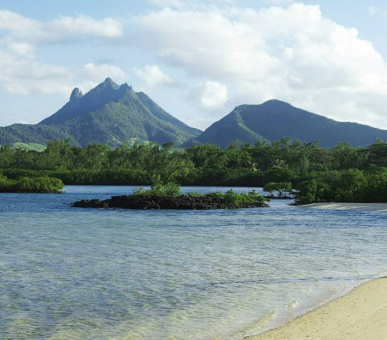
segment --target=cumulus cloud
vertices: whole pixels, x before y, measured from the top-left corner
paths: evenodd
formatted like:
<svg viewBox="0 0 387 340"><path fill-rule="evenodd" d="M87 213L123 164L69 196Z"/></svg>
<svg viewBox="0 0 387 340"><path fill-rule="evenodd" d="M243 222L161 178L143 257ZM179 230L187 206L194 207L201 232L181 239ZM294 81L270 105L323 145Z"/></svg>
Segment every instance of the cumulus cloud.
<svg viewBox="0 0 387 340"><path fill-rule="evenodd" d="M195 103L199 103L200 106L207 109L215 109L224 104L228 99L228 91L226 86L219 83L215 81L205 81L207 82L197 84L191 91L190 95L190 99Z"/></svg>
<svg viewBox="0 0 387 340"><path fill-rule="evenodd" d="M82 15L75 17L60 17L48 22L37 21L7 10L0 10L0 29L5 31L5 35L0 41L0 85L3 90L12 93L28 94L32 93L57 94L67 95L75 83L81 83L90 88L107 77L112 77L118 81L124 81L126 75L120 68L106 63L102 64L87 63L83 66L67 67L43 63L36 59L35 48L41 44L78 42L85 39L96 38L108 39L121 36L123 30L121 24L113 19L109 18L98 20Z"/></svg>
<svg viewBox="0 0 387 340"><path fill-rule="evenodd" d="M50 94L55 93L65 94L70 88L62 84L69 84L71 77L68 71L63 67L45 64L34 61L28 60L24 58L18 57L8 52L0 50L0 86L8 92L21 94L38 93Z"/></svg>
<svg viewBox="0 0 387 340"><path fill-rule="evenodd" d="M82 15L75 18L69 17L61 17L52 21L47 23L44 28L45 28L46 32L49 31L54 32L54 39L58 39L63 36L71 36L75 37L80 35L83 36L89 36L104 37L109 38L118 37L122 35L122 25L117 21L111 18L107 18L100 20L96 20L87 16Z"/></svg>
<svg viewBox="0 0 387 340"><path fill-rule="evenodd" d="M14 53L18 55L25 56L30 58L34 57L34 47L31 45L27 43L19 42L15 42L11 40L8 40L7 43L7 47L9 51Z"/></svg>
<svg viewBox="0 0 387 340"><path fill-rule="evenodd" d="M156 55L167 65L184 70L189 76L204 79L215 79L224 84L232 84L232 92L228 93L229 101L224 101L225 105L248 103L256 103L273 98L282 99L306 109L340 120L350 120L380 126L383 120L384 110L378 103L384 103L387 92L387 64L369 41L360 39L356 29L342 26L329 19L324 17L319 7L296 3L286 7L273 6L257 10L232 7L211 8L207 10L184 8L165 8L137 18L137 23L144 27L144 39L139 39L139 45Z"/></svg>
<svg viewBox="0 0 387 340"><path fill-rule="evenodd" d="M143 86L150 89L162 85L170 85L174 83L172 77L165 73L156 65L146 65L142 68L135 68L134 71Z"/></svg>
<svg viewBox="0 0 387 340"><path fill-rule="evenodd" d="M10 93L21 94L31 94L35 93L50 94L59 94L66 98L74 86L74 84L78 84L84 91L91 89L107 77L111 77L118 82L124 82L127 76L123 70L116 66L107 64L95 64L91 62L86 64L80 68L69 68L43 63L18 56L0 49L0 87L4 90Z"/></svg>
<svg viewBox="0 0 387 340"><path fill-rule="evenodd" d="M124 71L120 68L114 65L106 64L96 64L91 62L84 65L81 72L82 78L88 79L90 81L95 81L100 82L109 77L115 81L119 83L124 82L127 77Z"/></svg>
<svg viewBox="0 0 387 340"><path fill-rule="evenodd" d="M20 15L14 12L7 10L0 10L0 29L12 31L17 32L21 32L35 29L39 25L39 21L27 18Z"/></svg>
<svg viewBox="0 0 387 340"><path fill-rule="evenodd" d="M260 64L266 67L270 65L274 66L275 60L266 53L261 51L256 45L260 43L259 39L252 40L248 37L254 37L254 32L244 23L231 20L218 11L205 12L195 11L174 11L170 9L165 9L142 17L139 21L147 30L147 36L139 42L144 47L150 50L171 65L184 68L189 74L194 76L198 74L217 79L220 76L246 74L250 73L260 67Z"/></svg>
<svg viewBox="0 0 387 340"><path fill-rule="evenodd" d="M9 32L1 42L10 49L18 53L31 53L31 50L37 45L42 44L70 42L76 42L92 38L99 38L108 39L120 37L123 33L123 29L121 23L111 18L106 18L101 20L97 20L87 16L81 15L74 18L73 17L63 16L47 22L30 19L8 10L0 10L0 29L7 31Z"/></svg>

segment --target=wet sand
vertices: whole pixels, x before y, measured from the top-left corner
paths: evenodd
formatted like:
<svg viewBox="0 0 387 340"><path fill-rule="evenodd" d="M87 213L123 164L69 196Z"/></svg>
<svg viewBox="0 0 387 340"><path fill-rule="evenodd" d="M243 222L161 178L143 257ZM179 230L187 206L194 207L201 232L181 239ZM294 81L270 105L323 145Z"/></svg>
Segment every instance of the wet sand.
<svg viewBox="0 0 387 340"><path fill-rule="evenodd" d="M387 339L387 278L381 278L362 284L342 297L328 303L308 313L293 320L281 327L258 335L246 338L249 340L280 340L284 339L291 340L330 340L334 339L341 340L383 340Z"/></svg>
<svg viewBox="0 0 387 340"><path fill-rule="evenodd" d="M317 203L301 206L299 207L318 209L324 209L345 210L353 210L366 211L387 212L387 203L337 203L331 202L333 203Z"/></svg>

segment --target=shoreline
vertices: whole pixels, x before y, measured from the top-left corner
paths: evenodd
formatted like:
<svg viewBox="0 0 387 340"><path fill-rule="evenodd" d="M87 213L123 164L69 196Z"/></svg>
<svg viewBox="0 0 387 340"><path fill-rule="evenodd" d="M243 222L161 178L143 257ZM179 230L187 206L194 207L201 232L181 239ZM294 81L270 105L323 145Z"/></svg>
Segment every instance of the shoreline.
<svg viewBox="0 0 387 340"><path fill-rule="evenodd" d="M356 340L384 339L387 333L387 296L387 277L382 277L365 282L351 290L348 293L296 318L283 325L256 335L245 337L244 340L300 340L304 339L323 340L334 339L347 340L358 339Z"/></svg>
<svg viewBox="0 0 387 340"><path fill-rule="evenodd" d="M305 205L297 206L303 208L320 209L339 210L347 210L366 211L370 211L387 213L387 203L343 203L327 202L325 203L316 203Z"/></svg>

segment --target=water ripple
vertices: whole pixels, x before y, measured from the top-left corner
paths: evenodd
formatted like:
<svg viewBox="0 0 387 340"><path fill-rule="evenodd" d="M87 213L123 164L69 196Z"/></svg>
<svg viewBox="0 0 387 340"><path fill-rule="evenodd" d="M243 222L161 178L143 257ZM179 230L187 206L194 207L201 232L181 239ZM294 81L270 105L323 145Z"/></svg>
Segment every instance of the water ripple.
<svg viewBox="0 0 387 340"><path fill-rule="evenodd" d="M67 187L65 195L33 195L1 194L0 221L0 339L212 339L216 337L226 338L245 330L255 331L271 322L279 322L344 292L361 281L386 274L386 217L380 214L356 212L299 209L287 206L285 202L271 202L271 208L210 211L95 211L70 208L70 203L83 198L105 198L115 194L130 192L131 188L119 187Z"/></svg>

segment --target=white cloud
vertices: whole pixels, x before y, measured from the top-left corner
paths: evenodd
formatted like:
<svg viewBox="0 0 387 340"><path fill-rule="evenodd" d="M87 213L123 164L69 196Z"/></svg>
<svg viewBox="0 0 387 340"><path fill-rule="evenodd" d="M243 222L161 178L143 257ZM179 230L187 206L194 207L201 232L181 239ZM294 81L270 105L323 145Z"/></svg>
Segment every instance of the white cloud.
<svg viewBox="0 0 387 340"><path fill-rule="evenodd" d="M76 37L80 35L83 36L90 36L110 38L118 37L122 35L122 25L117 21L111 18L107 18L100 20L96 20L87 16L82 15L75 18L69 17L61 17L45 24L44 28L46 32L49 31L51 35L53 33L55 39L68 36Z"/></svg>
<svg viewBox="0 0 387 340"><path fill-rule="evenodd" d="M39 25L39 21L38 21L24 17L18 14L8 10L0 10L0 29L12 31L16 32L23 31L21 32L36 29Z"/></svg>
<svg viewBox="0 0 387 340"><path fill-rule="evenodd" d="M226 86L219 83L215 81L207 81L203 83L200 83L194 87L191 91L190 95L190 99L195 103L199 103L200 106L207 109L215 109L224 104L225 104L228 99L228 91Z"/></svg>
<svg viewBox="0 0 387 340"><path fill-rule="evenodd" d="M142 69L135 68L134 71L135 73L140 80L143 86L149 89L162 85L170 85L174 83L173 79L169 75L165 73L156 65L145 65Z"/></svg>
<svg viewBox="0 0 387 340"><path fill-rule="evenodd" d="M69 91L69 87L63 84L69 84L72 78L68 71L63 67L44 64L17 56L8 52L0 50L0 83L2 88L8 92L13 93L25 94L36 93L43 93L48 94L57 93L64 94Z"/></svg>
<svg viewBox="0 0 387 340"><path fill-rule="evenodd" d="M179 9L165 8L137 18L137 22L144 28L144 36L138 40L140 45L160 58L166 65L179 68L195 79L215 79L233 89L227 96L231 98L224 105L248 103L256 103L273 98L283 99L301 107L340 120L349 120L387 127L385 111L382 104L387 96L387 67L386 63L370 42L360 39L356 29L344 27L323 16L319 6L308 6L301 3L296 3L286 7L274 6L258 10L230 7L212 8L205 10L185 8Z"/></svg>
<svg viewBox="0 0 387 340"><path fill-rule="evenodd" d="M88 63L81 67L77 66L70 68L40 62L36 59L35 48L40 44L68 42L75 42L91 38L100 38L107 39L121 36L123 30L120 23L110 18L98 20L82 15L74 18L70 17L61 17L48 22L43 22L24 17L16 13L6 10L0 10L0 29L6 31L4 37L0 43L0 68L0 87L9 93L31 94L31 93L58 94L67 96L76 83L84 84L88 89L102 81L107 77L111 77L118 81L124 81L127 77L123 70L113 65Z"/></svg>
<svg viewBox="0 0 387 340"><path fill-rule="evenodd" d="M108 77L112 78L114 81L119 83L124 82L128 78L124 71L120 68L116 66L108 64L96 64L91 62L84 65L81 72L82 78L86 79L89 81L95 81L99 83L106 79Z"/></svg>
<svg viewBox="0 0 387 340"><path fill-rule="evenodd" d="M8 40L6 43L7 47L9 51L14 53L18 55L29 57L34 57L34 47L27 43L19 42L15 42L11 40Z"/></svg>
<svg viewBox="0 0 387 340"><path fill-rule="evenodd" d="M112 77L116 81L120 83L125 81L127 77L124 71L117 66L106 64L97 65L93 63L88 63L79 69L52 65L25 58L0 50L0 87L4 90L10 93L23 94L43 93L44 94L59 94L66 98L76 83L85 91L89 90L108 77Z"/></svg>
<svg viewBox="0 0 387 340"><path fill-rule="evenodd" d="M0 29L7 31L9 32L1 42L11 50L21 53L30 53L35 46L40 44L76 42L92 38L99 38L108 39L120 37L123 33L123 28L120 22L111 18L106 18L101 20L97 20L84 15L74 17L60 17L48 22L39 21L24 17L16 13L6 10L0 10Z"/></svg>
<svg viewBox="0 0 387 340"><path fill-rule="evenodd" d="M207 77L218 78L218 76L248 74L257 70L262 64L266 67L275 65L275 59L270 57L266 52L256 47L260 42L258 38L253 41L249 38L254 36L254 32L245 23L231 20L218 11L203 12L195 11L173 11L169 9L165 9L152 13L140 19L140 23L146 28L147 34L139 43L156 54L171 65L184 68L190 75L195 76L199 74Z"/></svg>

